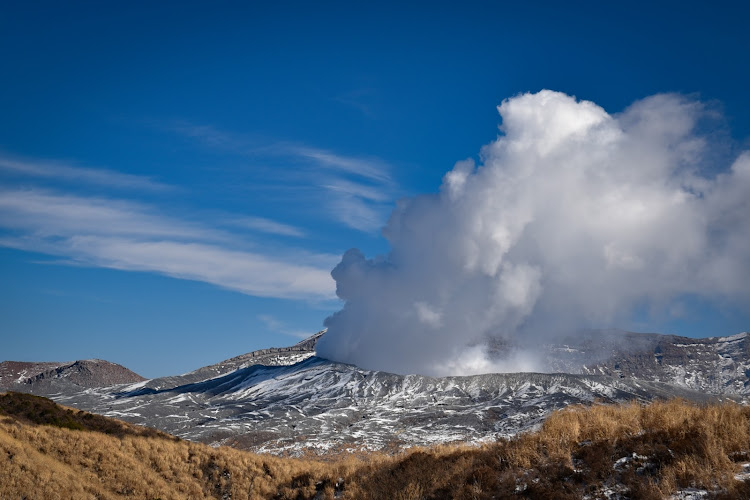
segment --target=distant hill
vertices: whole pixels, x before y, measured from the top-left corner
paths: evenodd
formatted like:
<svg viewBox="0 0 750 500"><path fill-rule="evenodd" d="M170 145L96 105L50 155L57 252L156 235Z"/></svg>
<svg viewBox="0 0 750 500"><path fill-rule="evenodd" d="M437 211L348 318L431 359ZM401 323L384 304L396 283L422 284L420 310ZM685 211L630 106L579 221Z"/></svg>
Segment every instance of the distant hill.
<svg viewBox="0 0 750 500"><path fill-rule="evenodd" d="M140 382L147 379L118 364L98 359L59 363L55 362L31 362L3 361L0 365L0 389L27 391L37 388L54 386L58 382L63 381L67 384L85 388L100 387Z"/></svg>

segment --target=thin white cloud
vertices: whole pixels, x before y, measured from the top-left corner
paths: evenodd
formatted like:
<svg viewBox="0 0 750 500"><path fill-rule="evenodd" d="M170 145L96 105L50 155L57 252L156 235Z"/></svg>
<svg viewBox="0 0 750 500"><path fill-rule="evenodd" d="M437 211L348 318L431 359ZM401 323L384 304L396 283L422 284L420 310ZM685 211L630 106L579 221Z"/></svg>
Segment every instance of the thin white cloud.
<svg viewBox="0 0 750 500"><path fill-rule="evenodd" d="M389 195L383 191L380 186L373 186L342 179L333 179L321 185L326 189L333 192L339 193L344 196L358 198L375 202L385 202L390 199Z"/></svg>
<svg viewBox="0 0 750 500"><path fill-rule="evenodd" d="M154 191L165 191L174 189L174 187L156 181L149 177L127 174L105 169L86 168L75 166L60 162L23 160L0 155L0 170L13 174L24 176L85 183L120 189L128 189Z"/></svg>
<svg viewBox="0 0 750 500"><path fill-rule="evenodd" d="M270 234L300 238L306 236L306 233L301 229L291 225L280 223L270 219L259 217L239 217L230 219L224 222L232 225Z"/></svg>
<svg viewBox="0 0 750 500"><path fill-rule="evenodd" d="M342 94L332 98L335 101L355 109L360 112L365 116L372 119L377 114L373 111L376 107L374 102L377 97L377 93L374 89L368 88L360 88Z"/></svg>
<svg viewBox="0 0 750 500"><path fill-rule="evenodd" d="M388 211L391 207L390 201L392 193L386 191L380 186L375 186L343 179L329 179L322 185L329 193L328 209L339 221L348 226L363 232L374 232L383 227Z"/></svg>
<svg viewBox="0 0 750 500"><path fill-rule="evenodd" d="M170 131L189 138L196 139L208 146L219 149L230 149L242 151L247 149L250 143L246 140L233 134L226 133L209 125L200 125L182 121L177 121L165 127Z"/></svg>
<svg viewBox="0 0 750 500"><path fill-rule="evenodd" d="M274 332L302 339L308 338L310 335L310 330L299 330L291 328L285 323L270 315L262 314L257 316L258 319L265 324L268 329Z"/></svg>
<svg viewBox="0 0 750 500"><path fill-rule="evenodd" d="M316 172L312 179L320 188L326 191L325 203L329 214L344 225L363 232L376 232L384 225L389 211L392 207L391 201L395 198L396 187L390 175L388 165L379 160L344 156L320 149L285 144L287 154L312 161L327 172Z"/></svg>
<svg viewBox="0 0 750 500"><path fill-rule="evenodd" d="M180 122L169 127L173 132L198 140L210 148L241 156L285 161L288 167L275 172L283 190L296 190L300 187L314 186L325 192L325 196L320 196L320 205L326 209L328 216L349 227L365 232L374 232L382 227L397 195L398 188L391 175L392 168L383 160L371 157L346 155L325 149L288 141L264 142L246 136L224 132L213 127ZM264 183L273 183L273 177L264 176Z"/></svg>
<svg viewBox="0 0 750 500"><path fill-rule="evenodd" d="M380 160L372 158L366 158L346 156L322 149L290 144L279 144L279 150L288 155L313 160L319 165L326 168L360 176L377 182L386 185L390 184L392 181L386 164Z"/></svg>
<svg viewBox="0 0 750 500"><path fill-rule="evenodd" d="M4 228L29 232L45 237L81 234L115 235L145 238L158 238L215 240L222 239L222 235L217 231L194 224L155 214L156 210L146 205L129 201L99 197L90 197L62 194L50 190L31 189L0 191L0 225Z"/></svg>
<svg viewBox="0 0 750 500"><path fill-rule="evenodd" d="M334 297L334 284L328 272L336 260L332 255L311 255L288 252L286 256L277 254L271 255L246 250L243 242L234 240L231 235L172 217L154 215L151 207L128 201L65 195L47 191L0 191L0 227L7 233L0 240L0 245L59 256L78 264L132 271L154 272L177 278L201 281L255 296L316 300L327 300Z"/></svg>
<svg viewBox="0 0 750 500"><path fill-rule="evenodd" d="M328 208L331 213L335 214L339 221L349 227L364 232L375 232L382 227L387 214L387 210L385 206L374 205L359 197L344 195L335 197L329 201Z"/></svg>
<svg viewBox="0 0 750 500"><path fill-rule="evenodd" d="M334 287L328 269L297 263L293 263L252 252L230 250L214 245L176 241L149 241L101 236L73 236L55 241L30 238L0 238L0 245L25 250L64 255L77 264L128 271L154 272L176 278L205 282L254 296L291 299L328 300L335 298Z"/></svg>

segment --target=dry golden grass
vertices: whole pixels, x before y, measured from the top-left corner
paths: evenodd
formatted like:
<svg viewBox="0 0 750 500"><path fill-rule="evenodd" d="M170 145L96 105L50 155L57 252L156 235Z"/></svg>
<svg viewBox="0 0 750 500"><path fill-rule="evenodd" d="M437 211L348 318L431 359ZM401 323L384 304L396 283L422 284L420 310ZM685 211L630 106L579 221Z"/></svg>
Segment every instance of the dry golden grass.
<svg viewBox="0 0 750 500"><path fill-rule="evenodd" d="M750 447L750 409L734 404L700 406L677 400L643 406L636 404L569 408L551 415L538 432L524 434L514 439L477 447L446 447L427 450L415 450L381 463L357 468L358 477L346 486L351 498L387 498L400 489L405 498L505 498L516 496L531 498L580 498L587 494L595 498L601 497L605 487L618 487L631 498L663 498L680 488L695 487L710 490L716 498L750 498L750 486L733 479L740 466L734 460L747 460ZM616 468L614 463L624 457L630 457Z"/></svg>
<svg viewBox="0 0 750 500"><path fill-rule="evenodd" d="M50 418L50 401L26 395L12 395L16 399L14 407L22 409L21 414L8 416L7 405L0 407L0 498L56 499L117 498L125 496L147 499L253 498L308 498L329 485L332 493L335 481L330 474L348 474L340 467L308 460L304 461L256 455L228 448L215 449L205 445L178 440L167 435L113 420L105 426L101 417L91 418L85 413L58 408L64 417L54 414ZM94 427L110 432L83 430L69 423L95 421ZM33 420L52 420L51 425L36 425ZM64 415L72 416L66 421Z"/></svg>
<svg viewBox="0 0 750 500"><path fill-rule="evenodd" d="M378 453L321 460L278 458L188 442L120 422L107 423L66 408L62 416L44 405L55 405L41 398L24 403L20 394L12 407L27 409L14 415L0 404L0 498L141 498L145 499L218 498L251 498L310 499L314 498L397 499L459 498L472 499L521 497L530 498L601 498L605 487L615 487L631 498L663 498L678 489L691 486L711 490L715 498L750 498L750 485L734 480L739 464L750 456L750 409L733 404L699 406L681 401L658 402L647 406L636 405L575 407L552 414L539 431L483 446L444 446L413 450L392 456ZM65 422L95 422L91 431ZM42 426L34 420L51 420Z"/></svg>

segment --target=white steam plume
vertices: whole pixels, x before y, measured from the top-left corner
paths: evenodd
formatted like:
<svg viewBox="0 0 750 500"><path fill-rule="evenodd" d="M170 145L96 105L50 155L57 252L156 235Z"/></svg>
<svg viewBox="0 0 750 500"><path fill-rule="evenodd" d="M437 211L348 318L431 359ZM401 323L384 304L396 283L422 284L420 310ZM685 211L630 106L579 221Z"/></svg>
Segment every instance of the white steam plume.
<svg viewBox="0 0 750 500"><path fill-rule="evenodd" d="M488 336L517 340L541 332L562 332L573 328L605 327L630 316L637 305L666 306L682 293L747 304L750 273L750 152L742 153L727 170L716 171L714 146L696 131L699 121L711 115L703 104L679 95L658 95L639 101L618 115L611 115L593 103L548 90L507 99L499 108L503 135L481 150L482 164L477 167L472 160L460 161L445 175L440 192L400 201L383 232L393 250L387 255L367 260L358 249L348 250L332 273L344 308L326 320L328 331L318 345L319 356L385 371L439 375L540 368L513 356L514 365L492 363L481 345Z"/></svg>

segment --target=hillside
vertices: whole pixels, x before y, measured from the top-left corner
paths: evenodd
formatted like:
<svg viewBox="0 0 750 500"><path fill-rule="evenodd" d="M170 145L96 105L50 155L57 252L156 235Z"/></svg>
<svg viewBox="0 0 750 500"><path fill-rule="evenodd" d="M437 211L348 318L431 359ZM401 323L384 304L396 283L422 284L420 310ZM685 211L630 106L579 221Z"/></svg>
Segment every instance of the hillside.
<svg viewBox="0 0 750 500"><path fill-rule="evenodd" d="M733 404L699 406L679 401L641 405L574 407L551 414L539 431L480 446L422 448L391 456L380 454L341 457L327 462L281 458L182 441L165 434L59 406L41 397L12 393L0 396L0 498L177 498L398 499L580 498L687 498L691 495L719 499L748 498L750 483L745 482L750 439L750 409Z"/></svg>

